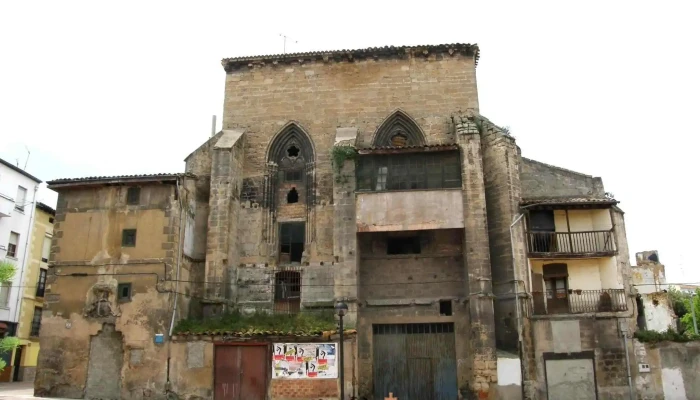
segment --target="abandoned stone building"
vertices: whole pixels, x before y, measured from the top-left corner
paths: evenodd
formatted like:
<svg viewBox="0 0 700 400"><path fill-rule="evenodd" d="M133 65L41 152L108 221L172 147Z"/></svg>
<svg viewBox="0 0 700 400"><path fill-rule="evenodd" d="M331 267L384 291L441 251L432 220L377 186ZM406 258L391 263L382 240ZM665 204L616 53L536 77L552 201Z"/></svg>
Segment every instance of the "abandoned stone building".
<svg viewBox="0 0 700 400"><path fill-rule="evenodd" d="M36 382L36 395L78 398L163 398L171 392L183 398L284 399L338 398L341 386L346 399L383 399L391 394L401 400L502 398L561 399L577 389L579 398L620 398L629 392L626 351L635 320L623 213L605 191L601 179L523 158L514 138L479 113L476 76L479 48L469 43L410 47L391 47L223 59L226 75L223 129L186 157L185 172L176 174L58 179L48 183L59 194ZM305 358L303 364L277 353L277 342L295 350L320 341L334 353L337 337L275 337L239 331L173 335L173 324L184 318L212 319L231 312L302 313L330 309L340 300L349 306L344 322L355 331L341 348L345 354L343 383L335 374L317 375ZM282 369L299 371L295 377L277 375L274 360L289 361Z"/></svg>

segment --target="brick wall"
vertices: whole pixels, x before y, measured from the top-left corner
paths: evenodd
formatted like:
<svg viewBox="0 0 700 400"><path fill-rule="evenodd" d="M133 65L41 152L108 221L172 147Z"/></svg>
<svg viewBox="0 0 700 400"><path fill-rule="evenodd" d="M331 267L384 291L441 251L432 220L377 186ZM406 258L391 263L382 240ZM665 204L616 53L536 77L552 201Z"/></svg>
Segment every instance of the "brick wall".
<svg viewBox="0 0 700 400"><path fill-rule="evenodd" d="M270 393L273 400L297 399L302 400L315 400L321 398L338 397L338 381L335 379L273 379L270 384Z"/></svg>

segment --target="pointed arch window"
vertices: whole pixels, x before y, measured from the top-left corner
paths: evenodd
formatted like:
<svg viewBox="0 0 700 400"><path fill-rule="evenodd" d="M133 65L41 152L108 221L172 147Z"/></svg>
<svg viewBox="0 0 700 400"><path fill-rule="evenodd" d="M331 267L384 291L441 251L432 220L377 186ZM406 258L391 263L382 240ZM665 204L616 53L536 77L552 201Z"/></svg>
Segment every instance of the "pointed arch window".
<svg viewBox="0 0 700 400"><path fill-rule="evenodd" d="M374 136L373 143L373 147L395 147L422 146L426 144L424 135L422 131L415 121L407 114L401 110L397 110L388 117L384 121L378 129Z"/></svg>

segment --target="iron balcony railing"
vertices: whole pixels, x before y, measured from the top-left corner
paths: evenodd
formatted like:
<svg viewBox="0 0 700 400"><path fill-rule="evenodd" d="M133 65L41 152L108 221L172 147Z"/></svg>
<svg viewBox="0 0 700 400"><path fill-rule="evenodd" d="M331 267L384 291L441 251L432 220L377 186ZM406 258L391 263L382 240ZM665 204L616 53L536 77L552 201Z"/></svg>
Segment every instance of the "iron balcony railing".
<svg viewBox="0 0 700 400"><path fill-rule="evenodd" d="M559 314L569 314L628 311L627 301L624 289L581 290L570 290L558 290L539 292L533 292L534 312L536 315Z"/></svg>
<svg viewBox="0 0 700 400"><path fill-rule="evenodd" d="M605 230L601 231L565 232L527 231L528 253L549 253L566 255L581 254L611 254L615 252L615 248L612 230Z"/></svg>

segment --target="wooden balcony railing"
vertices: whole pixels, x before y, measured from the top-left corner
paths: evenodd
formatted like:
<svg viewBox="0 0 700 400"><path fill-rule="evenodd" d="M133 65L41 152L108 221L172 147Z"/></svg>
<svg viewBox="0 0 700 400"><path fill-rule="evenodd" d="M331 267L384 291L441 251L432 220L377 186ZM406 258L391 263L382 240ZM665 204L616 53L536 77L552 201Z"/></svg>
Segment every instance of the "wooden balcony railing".
<svg viewBox="0 0 700 400"><path fill-rule="evenodd" d="M528 231L526 235L527 237L528 252L532 255L563 256L575 255L584 256L600 256L611 255L615 253L615 248L612 229L602 231L564 232Z"/></svg>
<svg viewBox="0 0 700 400"><path fill-rule="evenodd" d="M572 290L533 292L534 312L536 315L559 314L568 314L627 311L627 303L624 289L604 289L600 290Z"/></svg>

